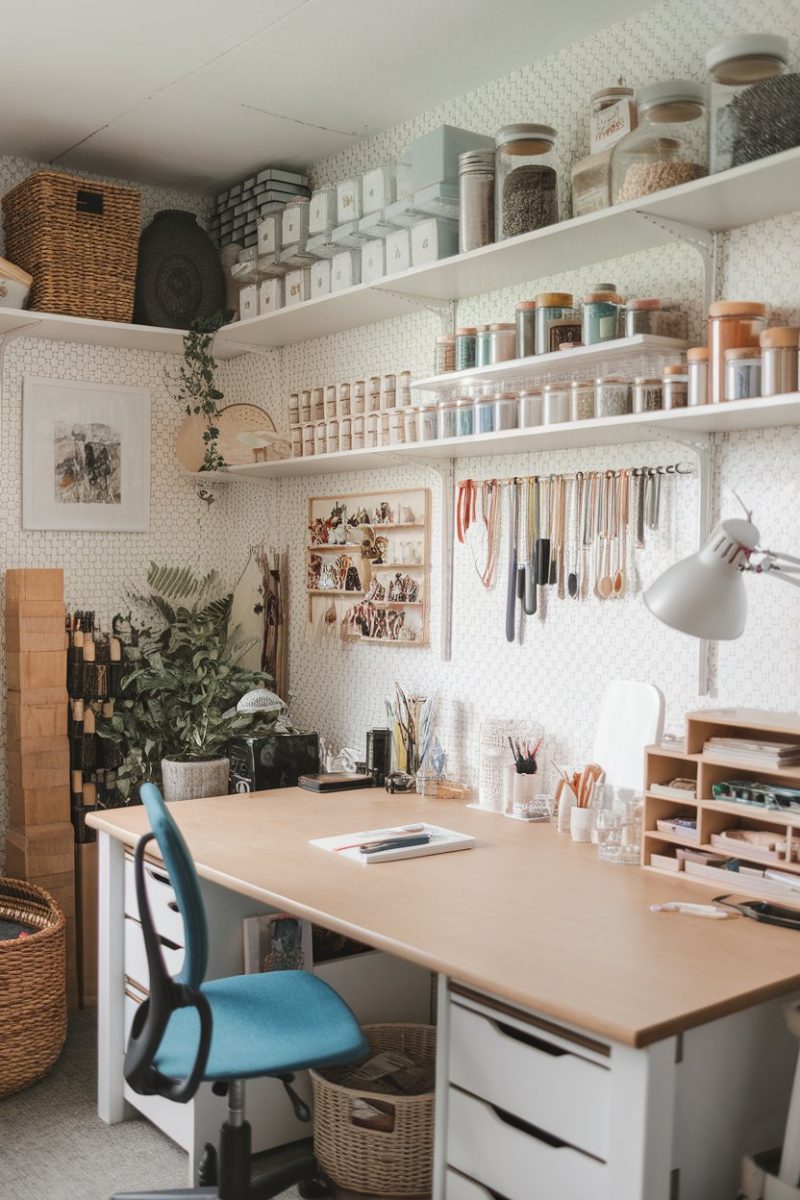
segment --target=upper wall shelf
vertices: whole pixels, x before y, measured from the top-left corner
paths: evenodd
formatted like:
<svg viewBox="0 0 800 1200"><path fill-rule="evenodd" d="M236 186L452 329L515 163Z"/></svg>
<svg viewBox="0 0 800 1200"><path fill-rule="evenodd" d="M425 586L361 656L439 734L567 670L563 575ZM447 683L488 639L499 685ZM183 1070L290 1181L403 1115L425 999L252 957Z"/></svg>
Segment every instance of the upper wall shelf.
<svg viewBox="0 0 800 1200"><path fill-rule="evenodd" d="M110 347L182 354L184 331L174 329L53 314L36 311L0 307L0 336L11 333L43 339L57 340ZM230 344L225 345L217 338L215 353L218 358L223 359L241 354L245 351Z"/></svg>
<svg viewBox="0 0 800 1200"><path fill-rule="evenodd" d="M492 245L387 278L372 285L364 285L226 327L217 337L218 350L227 342L232 345L276 348L408 313L412 304L427 301L441 304L660 246L676 239L676 231L662 222L679 222L699 230L722 232L794 211L800 204L800 147L743 166Z"/></svg>

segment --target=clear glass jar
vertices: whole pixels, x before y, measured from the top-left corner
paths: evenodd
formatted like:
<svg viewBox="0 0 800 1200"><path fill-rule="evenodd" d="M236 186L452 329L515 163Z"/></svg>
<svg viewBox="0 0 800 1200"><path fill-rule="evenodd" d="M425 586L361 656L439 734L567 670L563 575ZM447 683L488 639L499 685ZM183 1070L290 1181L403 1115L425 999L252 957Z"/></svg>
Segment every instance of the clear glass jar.
<svg viewBox="0 0 800 1200"><path fill-rule="evenodd" d="M494 422L494 397L486 394L475 401L475 424L477 433L486 433L493 432L495 427Z"/></svg>
<svg viewBox="0 0 800 1200"><path fill-rule="evenodd" d="M351 418L351 442L353 450L363 450L365 447L365 418L362 413Z"/></svg>
<svg viewBox="0 0 800 1200"><path fill-rule="evenodd" d="M612 194L614 203L624 202L707 175L706 88L701 84L686 80L669 80L644 86L637 92L639 125L615 145L611 155Z"/></svg>
<svg viewBox="0 0 800 1200"><path fill-rule="evenodd" d="M515 357L520 358L532 356L536 353L535 326L536 300L525 300L517 303L515 307L516 340Z"/></svg>
<svg viewBox="0 0 800 1200"><path fill-rule="evenodd" d="M349 417L342 417L339 423L339 443L338 448L342 451L347 451L353 449L352 432L353 418ZM329 443L329 450L332 448ZM329 439L330 437L330 428L329 430Z"/></svg>
<svg viewBox="0 0 800 1200"><path fill-rule="evenodd" d="M361 414L365 413L365 380L357 380L354 385L351 409L353 415Z"/></svg>
<svg viewBox="0 0 800 1200"><path fill-rule="evenodd" d="M435 366L434 374L438 375L453 372L455 368L455 335L441 335L436 338Z"/></svg>
<svg viewBox="0 0 800 1200"><path fill-rule="evenodd" d="M687 350L688 400L688 407L704 405L708 402L708 377L709 351L707 346L693 347Z"/></svg>
<svg viewBox="0 0 800 1200"><path fill-rule="evenodd" d="M546 425L567 422L570 418L570 389L565 384L553 384L544 386L542 400L542 423Z"/></svg>
<svg viewBox="0 0 800 1200"><path fill-rule="evenodd" d="M668 410L687 407L688 403L688 374L687 367L682 364L673 364L664 367L662 383L663 387L663 409Z"/></svg>
<svg viewBox="0 0 800 1200"><path fill-rule="evenodd" d="M550 292L537 295L535 302L535 353L538 355L557 351L562 343L571 343L580 342L582 338L580 313L573 307L573 296L569 293Z"/></svg>
<svg viewBox="0 0 800 1200"><path fill-rule="evenodd" d="M306 389L301 392L300 409L301 422L306 423L312 420L311 403L311 393L310 389Z"/></svg>
<svg viewBox="0 0 800 1200"><path fill-rule="evenodd" d="M640 376L633 379L632 396L632 412L637 413L642 413L661 410L664 406L662 379L657 378Z"/></svg>
<svg viewBox="0 0 800 1200"><path fill-rule="evenodd" d="M381 380L380 376L374 376L369 378L369 388L367 406L367 412L379 411L381 407Z"/></svg>
<svg viewBox="0 0 800 1200"><path fill-rule="evenodd" d="M379 413L373 412L366 415L365 420L365 449L376 449L379 445L380 421Z"/></svg>
<svg viewBox="0 0 800 1200"><path fill-rule="evenodd" d="M297 425L300 421L300 402L298 393L291 393L289 399L289 419L290 425Z"/></svg>
<svg viewBox="0 0 800 1200"><path fill-rule="evenodd" d="M637 123L637 115L634 88L619 85L605 88L593 94L590 99L590 153L595 154L607 150L635 127Z"/></svg>
<svg viewBox="0 0 800 1200"><path fill-rule="evenodd" d="M457 435L461 437L472 436L475 432L475 401L473 396L461 396L456 403L457 412L456 421Z"/></svg>
<svg viewBox="0 0 800 1200"><path fill-rule="evenodd" d="M519 421L519 406L516 393L498 393L494 399L494 427L495 431L514 429L518 427Z"/></svg>
<svg viewBox="0 0 800 1200"><path fill-rule="evenodd" d="M597 377L595 381L595 416L599 419L624 415L631 411L630 388L628 382L618 376Z"/></svg>
<svg viewBox="0 0 800 1200"><path fill-rule="evenodd" d="M315 423L308 421L302 425L303 433L303 447L302 456L307 457L314 456L315 452Z"/></svg>
<svg viewBox="0 0 800 1200"><path fill-rule="evenodd" d="M797 74L784 75L789 62L789 42L780 35L755 33L729 37L707 52L706 63L710 86L710 171L714 173L788 149L798 144L797 121L785 118L800 104L800 79Z"/></svg>
<svg viewBox="0 0 800 1200"><path fill-rule="evenodd" d="M535 427L541 425L543 420L543 401L541 391L526 391L519 394L519 421L520 427Z"/></svg>
<svg viewBox="0 0 800 1200"><path fill-rule="evenodd" d="M550 126L535 124L517 124L504 127L496 134L496 204L495 234L498 241L544 227L557 221L557 183L555 143L556 133Z"/></svg>
<svg viewBox="0 0 800 1200"><path fill-rule="evenodd" d="M303 428L298 424L293 424L290 429L290 435L291 453L293 458L302 457L303 449Z"/></svg>
<svg viewBox="0 0 800 1200"><path fill-rule="evenodd" d="M640 334L652 334L658 336L686 339L688 328L687 315L673 304L656 298L628 299L625 310L625 336L630 337Z"/></svg>
<svg viewBox="0 0 800 1200"><path fill-rule="evenodd" d="M570 389L570 411L569 420L576 421L593 418L595 414L595 391L593 382L588 380L573 380Z"/></svg>
<svg viewBox="0 0 800 1200"><path fill-rule="evenodd" d="M761 395L766 397L798 391L798 343L800 339L800 328L776 327L764 331L760 337L762 360Z"/></svg>
<svg viewBox="0 0 800 1200"><path fill-rule="evenodd" d="M379 419L379 445L384 447L391 444L390 417L390 410L384 410L378 413Z"/></svg>
<svg viewBox="0 0 800 1200"><path fill-rule="evenodd" d="M761 397L761 383L762 369L760 348L745 347L728 349L725 353L726 372L725 395L726 401Z"/></svg>
<svg viewBox="0 0 800 1200"><path fill-rule="evenodd" d="M459 252L464 253L492 243L495 235L495 214L494 207L495 185L495 154L492 150L467 151L459 155Z"/></svg>
<svg viewBox="0 0 800 1200"><path fill-rule="evenodd" d="M456 329L455 360L455 370L472 370L476 364L476 327L463 327Z"/></svg>
<svg viewBox="0 0 800 1200"><path fill-rule="evenodd" d="M709 354L709 403L725 402L725 351L729 349L750 346L756 347L760 345L760 336L767 324L767 306L761 303L748 301L716 301L709 308L708 336Z"/></svg>
<svg viewBox="0 0 800 1200"><path fill-rule="evenodd" d="M457 437L457 418L456 401L445 401L438 406L438 436L440 439Z"/></svg>
<svg viewBox="0 0 800 1200"><path fill-rule="evenodd" d="M491 365L491 347L488 324L476 328L476 367Z"/></svg>
<svg viewBox="0 0 800 1200"><path fill-rule="evenodd" d="M411 444L416 443L418 439L418 413L416 407L408 406L403 409L405 437L405 444Z"/></svg>
<svg viewBox="0 0 800 1200"><path fill-rule="evenodd" d="M314 440L315 454L319 455L327 453L327 424L324 419L314 422L314 427L315 431Z"/></svg>
<svg viewBox="0 0 800 1200"><path fill-rule="evenodd" d="M389 411L389 445L396 446L405 444L405 424L403 411L396 407Z"/></svg>
<svg viewBox="0 0 800 1200"><path fill-rule="evenodd" d="M582 306L582 340L585 345L593 345L621 337L625 322L625 303L622 297L612 292L597 292L590 293L583 297Z"/></svg>
<svg viewBox="0 0 800 1200"><path fill-rule="evenodd" d="M312 390L311 401L311 420L316 422L325 419L324 387L317 387Z"/></svg>
<svg viewBox="0 0 800 1200"><path fill-rule="evenodd" d="M325 418L331 419L337 416L337 390L335 385L328 385L325 390Z"/></svg>
<svg viewBox="0 0 800 1200"><path fill-rule="evenodd" d="M338 452L340 448L340 422L335 416L326 420L326 453ZM344 446L342 448L350 448Z"/></svg>
<svg viewBox="0 0 800 1200"><path fill-rule="evenodd" d="M399 382L398 403L400 407L407 408L412 406L411 381L411 371L405 370L400 373Z"/></svg>
<svg viewBox="0 0 800 1200"><path fill-rule="evenodd" d="M347 416L351 416L351 391L349 383L343 383L339 385L338 398L338 413L339 417Z"/></svg>
<svg viewBox="0 0 800 1200"><path fill-rule="evenodd" d="M489 325L488 330L490 363L493 364L514 359L516 352L516 339L515 326L508 323L495 323Z"/></svg>
<svg viewBox="0 0 800 1200"><path fill-rule="evenodd" d="M438 430L438 406L435 404L424 404L418 410L418 435L417 440L420 442L425 442L437 440L439 435Z"/></svg>
<svg viewBox="0 0 800 1200"><path fill-rule="evenodd" d="M396 376L393 374L387 374L382 377L380 396L380 407L383 409L394 409L397 405Z"/></svg>

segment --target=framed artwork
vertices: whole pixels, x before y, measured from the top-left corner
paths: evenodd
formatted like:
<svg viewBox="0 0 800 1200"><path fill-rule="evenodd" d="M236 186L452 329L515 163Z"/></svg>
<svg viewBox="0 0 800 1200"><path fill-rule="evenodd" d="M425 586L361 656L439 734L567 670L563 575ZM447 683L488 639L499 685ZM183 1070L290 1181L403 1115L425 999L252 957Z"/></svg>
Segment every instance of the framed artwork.
<svg viewBox="0 0 800 1200"><path fill-rule="evenodd" d="M22 524L25 529L104 531L147 531L149 527L150 467L150 394L147 389L25 376L23 386Z"/></svg>

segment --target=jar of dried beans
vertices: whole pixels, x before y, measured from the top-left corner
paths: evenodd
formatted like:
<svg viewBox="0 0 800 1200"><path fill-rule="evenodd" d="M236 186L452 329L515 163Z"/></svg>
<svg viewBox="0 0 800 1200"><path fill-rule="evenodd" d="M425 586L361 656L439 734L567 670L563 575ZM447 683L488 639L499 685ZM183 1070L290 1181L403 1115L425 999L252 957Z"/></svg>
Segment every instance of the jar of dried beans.
<svg viewBox="0 0 800 1200"><path fill-rule="evenodd" d="M706 90L703 85L687 80L669 80L643 87L638 94L639 126L617 143L612 150L612 192L614 203L627 201L707 175L707 145Z"/></svg>

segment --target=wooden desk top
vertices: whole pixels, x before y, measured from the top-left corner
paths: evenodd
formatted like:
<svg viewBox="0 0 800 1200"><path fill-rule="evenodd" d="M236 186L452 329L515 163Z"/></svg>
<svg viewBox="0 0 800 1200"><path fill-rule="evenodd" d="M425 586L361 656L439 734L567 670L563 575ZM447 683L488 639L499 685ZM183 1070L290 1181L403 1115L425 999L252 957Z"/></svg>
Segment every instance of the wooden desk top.
<svg viewBox="0 0 800 1200"><path fill-rule="evenodd" d="M800 987L800 935L742 918L721 921L650 911L650 904L678 898L709 903L714 893L701 886L599 861L594 846L575 844L548 825L520 823L451 802L388 794L378 789L319 795L298 788L179 803L171 807L203 877L518 1004L628 1045L641 1046ZM362 866L310 845L309 839L422 820L443 825L476 837L476 849L423 858ZM130 845L148 828L145 811L138 807L93 814L88 823Z"/></svg>

